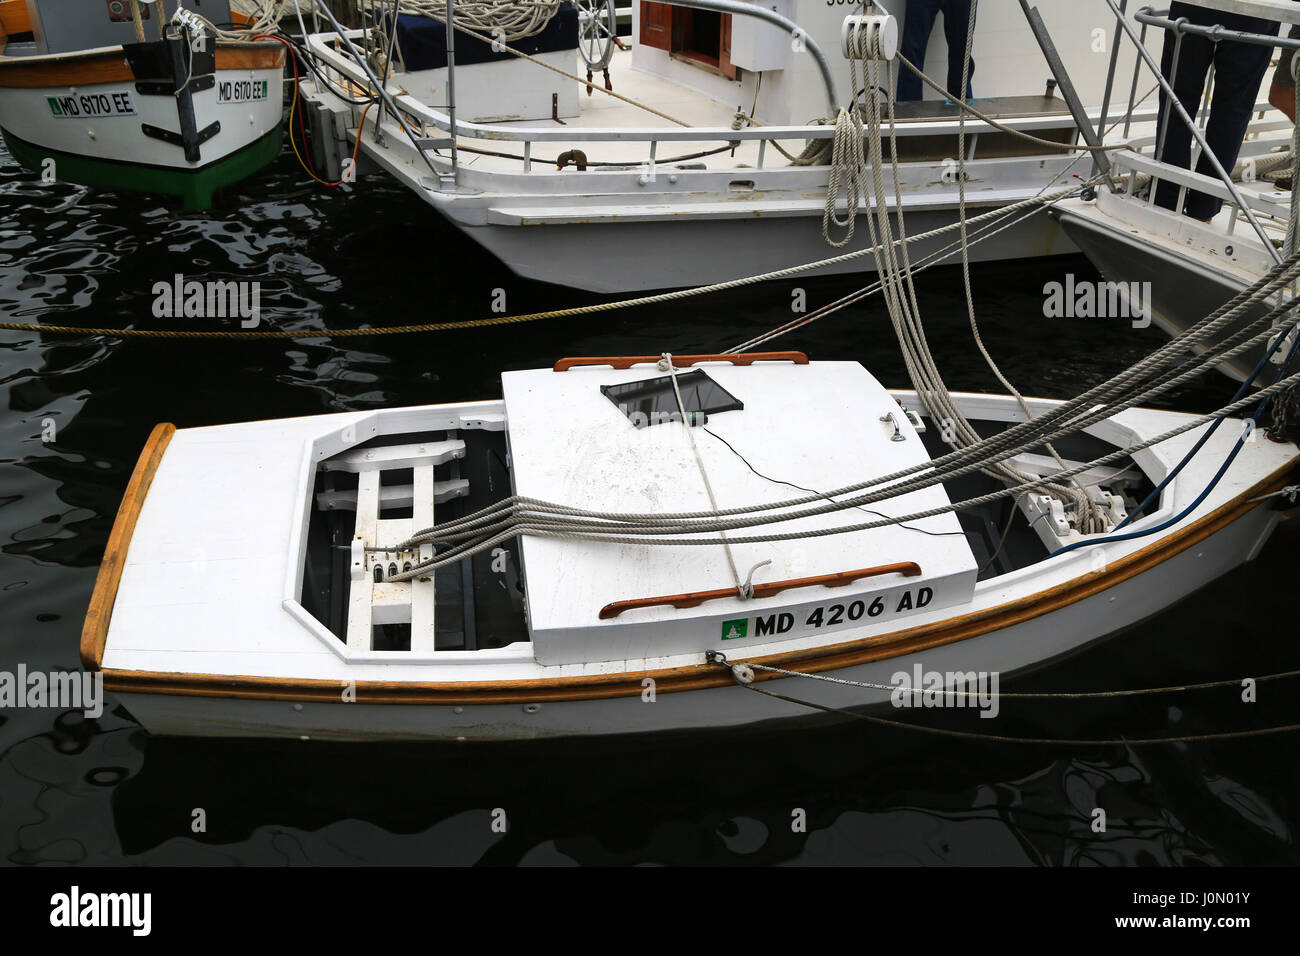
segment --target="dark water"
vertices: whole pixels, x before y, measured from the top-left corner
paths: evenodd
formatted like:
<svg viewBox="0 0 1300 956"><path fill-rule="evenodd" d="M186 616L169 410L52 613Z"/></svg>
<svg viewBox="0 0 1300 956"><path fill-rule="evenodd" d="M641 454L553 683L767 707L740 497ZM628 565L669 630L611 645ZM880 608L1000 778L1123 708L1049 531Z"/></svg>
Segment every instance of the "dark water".
<svg viewBox="0 0 1300 956"><path fill-rule="evenodd" d="M354 746L152 739L112 702L102 718L18 708L0 712L0 858L15 864L314 863L819 863L1101 865L1296 863L1300 794L1294 735L1192 745L1061 748L959 741L869 723L655 741L471 746ZM499 396L499 371L550 364L559 355L718 351L791 317L789 283L649 309L481 331L352 340L233 344L0 334L0 670L77 668L79 628L114 514L142 442L157 420L182 426ZM310 186L289 156L225 197L213 213L181 214L155 200L41 185L0 152L0 313L17 320L104 326L185 323L151 318L152 284L173 277L260 280L264 327L383 325L490 315L491 289L506 288L511 313L593 299L512 277L402 190L382 179L362 180L350 194ZM1260 559L1134 632L1020 682L1018 690L1110 689L1231 678L1296 668L1296 534L1283 529ZM1121 368L1161 341L1160 334L1094 320L1043 319L1042 284L1069 272L1092 274L1082 258L979 267L975 290L989 347L1025 394L1065 397ZM998 730L1015 735L1098 737L1201 733L1298 721L1295 683L1269 682L1248 708L1232 689L1133 702L1016 704ZM889 385L906 382L884 311L870 302L780 340L817 358L858 358ZM971 346L957 271L931 271L920 284L936 354L952 388L996 388ZM1225 380L1209 380L1171 400L1189 410L1216 407L1232 390ZM802 282L814 307L854 287L852 280ZM491 831L492 809L507 810L508 833ZM1107 832L1090 829L1094 807L1107 810ZM807 812L807 833L791 832L794 809ZM193 809L206 811L207 832L191 832ZM56 441L41 442L45 421L54 422Z"/></svg>

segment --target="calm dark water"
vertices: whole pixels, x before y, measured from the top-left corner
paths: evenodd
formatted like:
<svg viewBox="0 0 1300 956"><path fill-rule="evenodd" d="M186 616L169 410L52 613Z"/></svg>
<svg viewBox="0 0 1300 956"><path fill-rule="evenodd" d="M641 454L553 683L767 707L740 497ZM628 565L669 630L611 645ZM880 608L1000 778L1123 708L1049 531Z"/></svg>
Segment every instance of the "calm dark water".
<svg viewBox="0 0 1300 956"><path fill-rule="evenodd" d="M14 864L840 863L985 865L1297 864L1300 788L1294 736L1159 747L1057 748L959 741L861 723L657 741L433 747L169 740L150 738L113 702L98 721L49 710L0 710L0 858ZM642 310L490 330L355 340L233 344L0 334L0 670L76 668L79 628L116 509L141 444L157 420L182 426L499 396L499 371L550 364L558 355L718 351L789 318L790 283ZM260 280L265 327L385 325L489 315L491 288L504 287L512 313L593 299L516 279L387 180L363 179L349 194L311 186L289 155L202 215L178 213L156 200L40 185L0 151L0 313L21 321L108 326L184 323L151 318L152 284L173 277ZM1295 531L1281 531L1260 559L1134 632L1020 682L1017 689L1109 689L1242 677L1297 667L1294 585L1299 564ZM1064 397L1129 364L1162 338L1098 320L1044 320L1042 285L1069 272L1092 275L1082 258L979 267L975 286L987 344L1024 393ZM1299 721L1294 683L1270 682L1246 716L1234 690L1118 703L1015 704L999 731L1028 736L1142 736L1205 732ZM819 358L858 358L889 385L906 382L884 311L873 301L780 340ZM920 284L937 356L952 388L996 388L971 346L957 271L930 271ZM1176 407L1207 410L1232 392L1226 380L1210 380L1172 398ZM852 280L802 282L814 307L854 287ZM491 832L492 809L507 809L509 832ZM1090 830L1093 807L1107 809L1107 832ZM807 812L807 833L791 832L793 809ZM191 832L193 809L206 811L207 832ZM41 442L45 421L55 425L56 441Z"/></svg>

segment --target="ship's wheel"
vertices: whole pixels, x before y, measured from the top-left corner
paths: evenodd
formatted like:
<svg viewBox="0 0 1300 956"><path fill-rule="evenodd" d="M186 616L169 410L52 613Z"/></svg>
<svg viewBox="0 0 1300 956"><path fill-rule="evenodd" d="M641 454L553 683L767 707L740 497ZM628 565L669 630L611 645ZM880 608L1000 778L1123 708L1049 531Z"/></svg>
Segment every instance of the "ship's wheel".
<svg viewBox="0 0 1300 956"><path fill-rule="evenodd" d="M607 70L616 45L617 24L614 0L572 0L578 13L579 25L579 49L589 71Z"/></svg>

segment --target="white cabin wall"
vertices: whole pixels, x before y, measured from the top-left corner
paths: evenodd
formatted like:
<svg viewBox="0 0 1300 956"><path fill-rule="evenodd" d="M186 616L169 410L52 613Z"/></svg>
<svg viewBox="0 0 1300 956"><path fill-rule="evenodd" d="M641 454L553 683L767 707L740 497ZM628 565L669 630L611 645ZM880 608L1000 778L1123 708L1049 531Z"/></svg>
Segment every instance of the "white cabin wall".
<svg viewBox="0 0 1300 956"><path fill-rule="evenodd" d="M664 50L640 44L640 1L632 2L632 24L630 36L624 39L632 46L632 68L658 76L734 108L741 104L747 113L752 107L757 74L742 70L739 80L731 80L700 65L672 57ZM613 78L615 90L619 88L616 74ZM663 108L663 104L650 104Z"/></svg>
<svg viewBox="0 0 1300 956"><path fill-rule="evenodd" d="M973 87L976 98L1042 94L1051 74L1017 0L982 0L977 19ZM1038 0L1037 5L1086 106L1101 104L1116 25L1105 0ZM766 124L801 124L828 113L820 72L809 53L790 50L790 37L784 37L788 67L764 70L756 117ZM682 84L732 106L741 101L748 112L753 101L755 72L743 69L739 84L673 59L663 51L639 45L640 3L633 3L633 66ZM794 19L818 42L830 62L842 103L848 101L849 69L840 52L839 31L844 18L859 7L818 0L765 0L764 5ZM740 29L742 45L758 47L761 62L770 62L775 55L778 29L756 21L753 27ZM942 84L946 81L947 51L941 19L937 19L927 50L925 71ZM1125 37L1112 99L1112 115L1127 102L1135 53ZM899 19L900 35L907 0L883 0L883 5ZM1139 97L1155 84L1145 66L1138 85ZM737 50L737 18L733 18L733 59L746 54ZM1148 46L1157 57L1162 41L1152 33ZM1130 16L1142 4L1130 2ZM938 96L926 88L927 100Z"/></svg>

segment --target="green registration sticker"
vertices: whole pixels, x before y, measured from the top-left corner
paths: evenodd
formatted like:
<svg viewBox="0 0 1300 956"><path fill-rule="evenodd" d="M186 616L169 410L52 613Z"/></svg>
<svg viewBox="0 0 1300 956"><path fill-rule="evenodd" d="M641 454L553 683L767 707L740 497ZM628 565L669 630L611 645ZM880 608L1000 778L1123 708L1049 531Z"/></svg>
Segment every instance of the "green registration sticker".
<svg viewBox="0 0 1300 956"><path fill-rule="evenodd" d="M748 618L736 619L722 622L721 631L721 639L726 640L739 639L747 637L748 625Z"/></svg>

